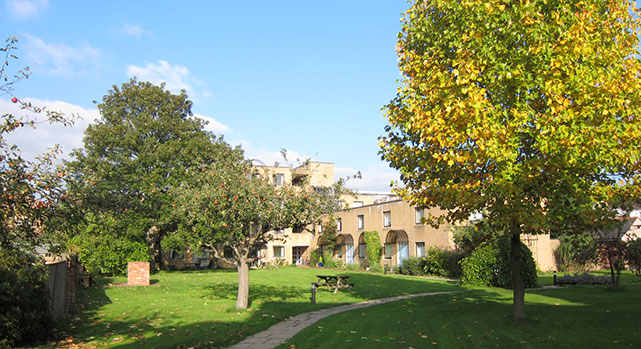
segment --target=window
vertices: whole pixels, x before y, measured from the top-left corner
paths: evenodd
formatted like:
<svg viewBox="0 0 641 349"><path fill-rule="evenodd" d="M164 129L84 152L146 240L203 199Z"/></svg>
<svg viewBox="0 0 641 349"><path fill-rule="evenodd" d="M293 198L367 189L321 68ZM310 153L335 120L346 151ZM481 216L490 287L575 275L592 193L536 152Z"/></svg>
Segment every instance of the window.
<svg viewBox="0 0 641 349"><path fill-rule="evenodd" d="M391 213L390 211L387 211L383 212L383 226L386 227L390 227L391 225Z"/></svg>
<svg viewBox="0 0 641 349"><path fill-rule="evenodd" d="M322 233L323 229L322 228L322 224L318 224L317 227L317 231L318 233Z"/></svg>
<svg viewBox="0 0 641 349"><path fill-rule="evenodd" d="M358 246L358 250L359 258L363 259L365 258L367 253L366 244L359 244Z"/></svg>
<svg viewBox="0 0 641 349"><path fill-rule="evenodd" d="M425 257L425 243L423 242L416 242L416 256L419 257Z"/></svg>
<svg viewBox="0 0 641 349"><path fill-rule="evenodd" d="M230 258L230 259L234 257L232 248L228 246L225 246L224 249L224 258Z"/></svg>
<svg viewBox="0 0 641 349"><path fill-rule="evenodd" d="M339 218L337 220L337 231L342 231L342 220L343 219Z"/></svg>
<svg viewBox="0 0 641 349"><path fill-rule="evenodd" d="M174 250L170 250L169 253L169 258L172 259L183 259L184 257L184 253L180 253Z"/></svg>
<svg viewBox="0 0 641 349"><path fill-rule="evenodd" d="M364 229L364 215L359 215L357 216L358 222L358 229Z"/></svg>
<svg viewBox="0 0 641 349"><path fill-rule="evenodd" d="M273 257L276 258L285 258L285 253L284 246L273 246Z"/></svg>
<svg viewBox="0 0 641 349"><path fill-rule="evenodd" d="M355 201L354 200L353 205L354 208L363 206L363 201Z"/></svg>
<svg viewBox="0 0 641 349"><path fill-rule="evenodd" d="M387 259L391 259L393 254L393 249L395 245L395 244L390 243L386 243L384 247L384 258Z"/></svg>
<svg viewBox="0 0 641 349"><path fill-rule="evenodd" d="M284 174L274 174L273 177L273 182L274 186L283 186L284 184Z"/></svg>
<svg viewBox="0 0 641 349"><path fill-rule="evenodd" d="M295 225L293 228L293 233L302 233L304 229L304 226L302 225Z"/></svg>
<svg viewBox="0 0 641 349"><path fill-rule="evenodd" d="M415 208L415 223L416 225L420 225L423 224L423 220L425 213L423 208Z"/></svg>

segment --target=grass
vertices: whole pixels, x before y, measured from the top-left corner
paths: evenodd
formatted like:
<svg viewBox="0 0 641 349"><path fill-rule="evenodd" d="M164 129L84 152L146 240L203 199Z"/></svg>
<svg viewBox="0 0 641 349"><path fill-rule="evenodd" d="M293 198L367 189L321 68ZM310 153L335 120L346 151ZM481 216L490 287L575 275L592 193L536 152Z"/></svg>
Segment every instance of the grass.
<svg viewBox="0 0 641 349"><path fill-rule="evenodd" d="M221 270L161 272L152 276L152 285L147 287L109 287L107 283L125 283L127 278L121 277L100 279L98 285L79 292L76 313L69 318L57 324L58 339L40 347L117 347L122 348L131 346L157 348L220 347L228 346L289 317L301 313L339 305L392 296L425 292L464 289L456 283L441 280L334 270L324 270L288 267L277 270L250 270L250 305L248 311L235 311L237 276L235 270ZM311 285L318 273L351 274L350 282L357 284L351 291L344 290L334 294L324 289L317 291L317 304L310 304Z"/></svg>
<svg viewBox="0 0 641 349"><path fill-rule="evenodd" d="M474 288L464 293L416 298L343 313L327 318L304 330L281 347L309 348L360 347L394 348L457 347L523 347L527 348L556 347L641 347L641 329L635 324L641 312L641 282L629 273L622 276L622 291L603 286L591 286L528 290L526 297L526 312L529 318L521 323L511 320L512 294L510 290L491 288ZM542 284L552 284L552 274L545 274L538 280Z"/></svg>

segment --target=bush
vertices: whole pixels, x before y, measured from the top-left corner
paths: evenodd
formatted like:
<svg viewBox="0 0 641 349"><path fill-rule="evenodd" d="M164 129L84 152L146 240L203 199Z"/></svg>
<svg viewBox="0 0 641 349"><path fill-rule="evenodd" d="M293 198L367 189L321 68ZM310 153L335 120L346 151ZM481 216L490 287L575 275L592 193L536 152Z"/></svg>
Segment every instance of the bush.
<svg viewBox="0 0 641 349"><path fill-rule="evenodd" d="M349 264L345 266L345 269L349 271L354 271L359 270L362 268L357 264Z"/></svg>
<svg viewBox="0 0 641 349"><path fill-rule="evenodd" d="M370 272L382 272L384 271L384 267L383 266L379 264L374 264L376 265L371 265L368 267Z"/></svg>
<svg viewBox="0 0 641 349"><path fill-rule="evenodd" d="M411 258L404 259L402 265L398 269L399 274L410 275L423 275L423 268L424 262L422 258L416 257L409 257Z"/></svg>
<svg viewBox="0 0 641 349"><path fill-rule="evenodd" d="M318 266L319 260L320 262L321 253L320 249L312 249L310 252L310 256L309 260L310 266Z"/></svg>
<svg viewBox="0 0 641 349"><path fill-rule="evenodd" d="M49 305L49 293L46 266L38 262L35 257L21 252L10 250L0 250L0 347L12 347L31 341L45 339L50 334L52 323Z"/></svg>
<svg viewBox="0 0 641 349"><path fill-rule="evenodd" d="M573 276L567 275L562 276L557 278L556 284L583 285L602 285L609 284L612 282L610 278L606 276L597 276L586 273L579 274L574 274Z"/></svg>
<svg viewBox="0 0 641 349"><path fill-rule="evenodd" d="M461 281L465 284L483 286L490 286L508 288L512 288L513 286L511 271L510 250L510 238L502 238L495 242L484 244L477 248L469 257L465 258L461 261L462 268ZM521 241L520 246L521 268L522 277L526 288L536 287L537 283L536 266L530 250Z"/></svg>
<svg viewBox="0 0 641 349"><path fill-rule="evenodd" d="M567 234L559 237L560 244L557 252L559 260L559 265L562 270L570 272L586 272L592 264L596 263L597 259L597 247L593 235L589 233L584 233L582 234Z"/></svg>
<svg viewBox="0 0 641 349"><path fill-rule="evenodd" d="M633 239L627 242L627 246L626 261L630 267L637 276L641 276L641 238Z"/></svg>
<svg viewBox="0 0 641 349"><path fill-rule="evenodd" d="M326 248L323 254L323 261L324 267L330 268L334 268L336 267L336 263L334 259L333 258L333 254L331 250L327 249Z"/></svg>
<svg viewBox="0 0 641 349"><path fill-rule="evenodd" d="M424 257L423 274L439 276L448 276L448 260L446 252L435 246L429 246L426 257Z"/></svg>
<svg viewBox="0 0 641 349"><path fill-rule="evenodd" d="M108 235L100 236L93 236L86 234L82 234L73 238L71 242L78 253L79 260L87 269L91 273L95 273L125 275L127 272L127 264L131 261L135 261L150 262L150 257L146 243L139 241L133 241L125 239L114 238Z"/></svg>
<svg viewBox="0 0 641 349"><path fill-rule="evenodd" d="M367 254L367 258L371 267L375 265L380 265L380 261L382 256L382 248L381 242L378 231L365 231L363 234L366 245Z"/></svg>

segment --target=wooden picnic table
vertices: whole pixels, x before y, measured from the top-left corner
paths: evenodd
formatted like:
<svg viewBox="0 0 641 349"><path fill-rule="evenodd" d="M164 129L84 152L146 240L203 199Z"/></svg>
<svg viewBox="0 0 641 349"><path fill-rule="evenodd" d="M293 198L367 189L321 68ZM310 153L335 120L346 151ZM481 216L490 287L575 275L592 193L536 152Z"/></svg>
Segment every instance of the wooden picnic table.
<svg viewBox="0 0 641 349"><path fill-rule="evenodd" d="M355 285L348 283L349 275L316 275L318 282L314 283L317 287L326 286L328 287L328 290L334 289L334 293L338 293L337 292L339 288L350 288Z"/></svg>

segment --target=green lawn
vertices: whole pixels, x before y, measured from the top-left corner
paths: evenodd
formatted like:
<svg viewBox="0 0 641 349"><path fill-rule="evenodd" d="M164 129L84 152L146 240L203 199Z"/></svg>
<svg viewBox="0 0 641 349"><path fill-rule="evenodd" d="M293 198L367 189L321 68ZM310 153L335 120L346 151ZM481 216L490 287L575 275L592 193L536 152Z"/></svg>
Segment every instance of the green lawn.
<svg viewBox="0 0 641 349"><path fill-rule="evenodd" d="M235 270L222 270L162 272L151 276L152 285L147 287L107 287L106 283L127 282L125 277L101 279L99 285L79 292L78 311L67 321L61 321L58 325L58 341L49 343L43 347L60 347L77 345L81 347L126 347L134 345L138 347L184 348L193 347L225 347L296 314L339 305L392 296L425 292L464 289L456 283L421 278L342 271L285 267L278 270L251 270L250 309L240 312L235 310L237 275ZM351 274L350 282L357 284L352 290L339 292L334 294L324 289L317 291L317 304L310 304L311 283L319 273Z"/></svg>
<svg viewBox="0 0 641 349"><path fill-rule="evenodd" d="M626 274L622 276L623 290L616 291L604 286L592 286L529 290L526 296L526 311L529 317L524 323L511 321L511 291L492 288L476 288L464 293L416 298L344 313L327 318L300 333L281 347L309 348L362 347L392 348L459 347L519 347L532 348L565 347L573 348L578 347L602 348L609 347L641 347L641 331L637 322L641 313L641 282L634 276ZM553 280L550 273L540 278L540 284L551 284Z"/></svg>

